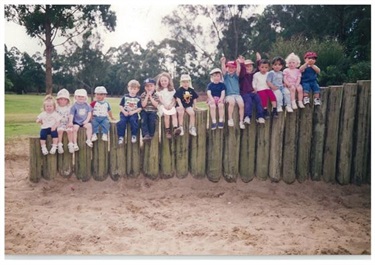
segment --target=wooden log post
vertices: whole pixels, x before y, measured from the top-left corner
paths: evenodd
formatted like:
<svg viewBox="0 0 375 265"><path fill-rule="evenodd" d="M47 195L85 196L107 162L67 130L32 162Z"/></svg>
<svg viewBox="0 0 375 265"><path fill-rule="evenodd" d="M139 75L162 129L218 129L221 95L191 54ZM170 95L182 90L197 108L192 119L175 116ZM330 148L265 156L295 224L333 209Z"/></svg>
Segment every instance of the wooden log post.
<svg viewBox="0 0 375 265"><path fill-rule="evenodd" d="M186 178L189 172L189 161L188 163L189 155L189 137L194 137L189 135L189 117L187 113L185 111L184 116L184 121L183 125L184 131L184 135L182 136L174 136L175 138L175 159L176 177L179 178Z"/></svg>
<svg viewBox="0 0 375 265"><path fill-rule="evenodd" d="M148 142L143 142L143 172L145 176L151 179L157 179L159 175L159 152L160 154L159 145L159 119L157 119L156 124L156 128L154 136L152 140Z"/></svg>
<svg viewBox="0 0 375 265"><path fill-rule="evenodd" d="M86 145L86 129L84 128L79 128L78 132L77 133L77 142L80 150L74 153L75 159L75 166L74 164L75 171L76 178L84 182L90 180L90 179L92 175L92 167L91 162L92 150L93 149Z"/></svg>
<svg viewBox="0 0 375 265"><path fill-rule="evenodd" d="M350 183L353 148L353 135L355 115L356 106L357 88L357 83L345 83L343 89L343 95L341 112L340 117L340 123L338 139L337 169L336 178L339 183L343 185Z"/></svg>
<svg viewBox="0 0 375 265"><path fill-rule="evenodd" d="M107 141L103 141L99 136L102 134L98 134L98 140L94 142L93 142L92 165L92 171L93 179L97 181L103 181L108 178L109 168L109 142Z"/></svg>
<svg viewBox="0 0 375 265"><path fill-rule="evenodd" d="M208 110L195 110L196 118L197 137L192 136L190 139L189 153L190 157L190 172L192 176L199 179L205 177L206 167L206 149L207 127L207 116Z"/></svg>
<svg viewBox="0 0 375 265"><path fill-rule="evenodd" d="M252 113L253 113L250 126L245 124L246 129L241 131L241 137L239 165L239 172L241 180L246 183L250 182L254 178L255 174L256 149L256 138L257 126L263 126L256 124L255 111L255 106Z"/></svg>
<svg viewBox="0 0 375 265"><path fill-rule="evenodd" d="M370 124L371 114L370 110L371 102L370 92L371 88L371 81L358 81L357 107L356 114L354 129L353 155L352 182L360 186L363 183L370 183L366 181L370 179L370 171L366 169L370 161Z"/></svg>
<svg viewBox="0 0 375 265"><path fill-rule="evenodd" d="M298 129L298 122L301 111L299 108L292 113L288 113L285 122L284 138L283 155L283 160L282 177L284 182L288 184L292 183L296 180L297 158Z"/></svg>
<svg viewBox="0 0 375 265"><path fill-rule="evenodd" d="M311 179L314 181L320 181L322 177L323 171L324 149L324 142L326 137L325 134L326 123L327 107L328 101L329 89L322 87L320 96L322 104L318 107L314 107L313 118L313 125L314 123L313 132L313 137L311 145Z"/></svg>
<svg viewBox="0 0 375 265"><path fill-rule="evenodd" d="M238 107L239 106L235 105L233 115L234 126L228 126L228 123L226 121L226 125L224 129L224 146L223 153L224 151L223 168L223 175L224 179L228 182L236 182L237 178L239 174L239 166L240 144L240 139L239 116ZM228 104L226 104L226 119L228 122Z"/></svg>
<svg viewBox="0 0 375 265"><path fill-rule="evenodd" d="M173 139L167 139L166 135L164 122L165 116L162 116L161 121L160 130L161 136L160 151L160 174L161 178L171 178L173 177L175 173L175 169L174 144L174 137L171 138ZM173 129L172 120L170 120L170 124L171 130ZM171 118L168 115L167 118Z"/></svg>
<svg viewBox="0 0 375 265"><path fill-rule="evenodd" d="M223 157L224 129L219 129L211 130L211 126L212 122L211 115L209 115L209 120L207 136L207 141L206 139L207 146L206 151L207 149L206 160L206 174L208 179L213 182L218 182L223 174ZM216 120L218 123L218 109L216 109Z"/></svg>
<svg viewBox="0 0 375 265"><path fill-rule="evenodd" d="M131 136L131 131L130 124L127 124L127 134L126 132L127 143L126 148L127 146L127 152L126 156L127 160L127 164L126 168L127 172L127 176L131 178L135 178L139 176L141 172L141 165L140 144L140 131L138 128L137 137L137 142L132 144L131 140L132 134Z"/></svg>
<svg viewBox="0 0 375 265"><path fill-rule="evenodd" d="M58 171L57 170L57 154L52 154L54 155L49 154L43 156L43 172L42 177L47 180L53 180L56 176ZM52 145L52 139L50 135L48 135L46 143L47 149L50 150Z"/></svg>
<svg viewBox="0 0 375 265"><path fill-rule="evenodd" d="M322 177L325 182L335 182L336 171L337 153L338 135L340 115L341 106L342 102L343 86L330 86L329 89L330 90L327 105L326 133L325 139L324 150L324 154L323 173Z"/></svg>
<svg viewBox="0 0 375 265"><path fill-rule="evenodd" d="M41 151L40 141L40 137L30 137L29 140L29 179L30 181L35 183L39 182L43 174L43 155Z"/></svg>
<svg viewBox="0 0 375 265"><path fill-rule="evenodd" d="M63 154L58 154L57 157L57 161L58 171L61 176L66 178L70 177L73 173L74 169L73 164L73 154L69 153L68 146L69 141L66 133L64 133L63 136L62 140L64 152Z"/></svg>
<svg viewBox="0 0 375 265"><path fill-rule="evenodd" d="M118 145L118 143L117 124L115 122L111 122L110 125L110 130L109 134L110 136L109 140L110 138L109 167L109 174L112 180L116 181L120 178L126 176L126 144Z"/></svg>
<svg viewBox="0 0 375 265"><path fill-rule="evenodd" d="M364 163L365 171L365 183L371 184L371 100L369 100L369 104L367 104L367 109L368 107L367 114L368 112L367 119L367 134L365 146L365 159ZM371 95L371 90L369 93L369 98ZM371 83L372 82L368 81L370 83L369 86L370 87L371 87Z"/></svg>
<svg viewBox="0 0 375 265"><path fill-rule="evenodd" d="M284 129L285 119L288 119L290 113L282 112L278 112L278 118L272 118L272 124L270 142L269 176L271 181L275 182L279 182L282 178L283 158L283 145Z"/></svg>
<svg viewBox="0 0 375 265"><path fill-rule="evenodd" d="M257 126L257 141L256 146L257 144L256 165L256 177L262 180L267 180L269 176L269 167L270 145L270 137L271 119L267 119L264 125L261 125Z"/></svg>

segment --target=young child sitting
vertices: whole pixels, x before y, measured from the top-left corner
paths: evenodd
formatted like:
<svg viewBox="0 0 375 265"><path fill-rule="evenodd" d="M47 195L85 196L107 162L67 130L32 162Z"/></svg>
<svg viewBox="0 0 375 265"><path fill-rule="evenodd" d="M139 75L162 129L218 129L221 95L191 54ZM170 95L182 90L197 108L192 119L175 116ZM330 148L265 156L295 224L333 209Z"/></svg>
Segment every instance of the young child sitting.
<svg viewBox="0 0 375 265"><path fill-rule="evenodd" d="M64 153L63 145L62 141L63 137L63 133L65 132L67 133L68 141L68 147L69 153L74 153L73 134L73 128L69 126L69 119L71 106L70 105L70 97L69 92L67 89L63 88L57 94L56 98L57 104L56 109L57 113L61 115L61 120L59 125L57 129L58 135L58 153L60 154Z"/></svg>
<svg viewBox="0 0 375 265"><path fill-rule="evenodd" d="M141 104L143 109L141 112L141 125L142 131L143 141L151 141L155 133L158 114L157 116L159 102L160 104L159 98L155 90L156 81L152 78L148 78L143 82L145 91L141 95Z"/></svg>
<svg viewBox="0 0 375 265"><path fill-rule="evenodd" d="M184 115L185 111L190 117L189 122L189 133L193 136L197 135L196 131L195 122L195 115L194 108L195 110L196 99L198 98L198 94L194 90L192 87L191 80L190 76L186 74L182 74L180 79L180 83L181 87L177 90L174 96L176 100L177 104L178 119L181 131L179 135L184 135L183 127L183 123Z"/></svg>
<svg viewBox="0 0 375 265"><path fill-rule="evenodd" d="M207 102L209 106L210 110L211 119L212 121L211 130L215 130L216 128L223 129L224 125L224 111L225 89L225 85L222 81L222 71L218 68L214 68L210 73L210 78L211 82L207 85L207 98L208 96ZM219 116L219 121L217 124L216 115L216 108L218 108Z"/></svg>
<svg viewBox="0 0 375 265"><path fill-rule="evenodd" d="M303 102L305 105L310 103L309 97L309 93L312 91L314 95L314 105L321 105L320 96L320 88L317 82L317 76L320 72L320 68L315 65L318 55L314 52L307 52L304 56L305 63L299 68L302 74L301 80L301 84L303 88L304 95Z"/></svg>
<svg viewBox="0 0 375 265"><path fill-rule="evenodd" d="M138 122L139 116L138 118L138 113L142 110L141 105L140 99L137 95L140 89L140 83L136 80L130 80L128 83L128 93L123 96L120 102L120 120L117 124L118 143L119 145L123 144L126 128L127 123L130 122L131 134L131 143L137 143Z"/></svg>
<svg viewBox="0 0 375 265"><path fill-rule="evenodd" d="M56 154L58 139L58 135L57 128L61 120L61 116L55 111L56 105L54 99L51 95L47 95L44 99L43 104L43 112L38 115L36 122L41 124L40 137L40 142L41 148L43 155L47 155L48 153L52 154ZM51 135L53 143L49 153L46 147L47 135Z"/></svg>
<svg viewBox="0 0 375 265"><path fill-rule="evenodd" d="M115 120L112 114L110 105L105 99L107 92L106 88L103 86L99 86L94 89L95 96L95 100L90 104L93 109L92 120L93 134L91 139L92 143L98 139L97 135L99 131L99 127L101 127L102 137L102 141L108 141L108 136L110 125L108 116L113 120Z"/></svg>
<svg viewBox="0 0 375 265"><path fill-rule="evenodd" d="M300 83L301 79L301 73L299 69L298 68L300 65L300 59L296 54L292 53L285 58L287 68L283 70L284 79L284 83L286 87L290 92L290 97L291 101L292 109L303 108L305 108L302 101L303 97L302 91L302 87ZM296 99L296 93L298 97L298 106L297 108Z"/></svg>

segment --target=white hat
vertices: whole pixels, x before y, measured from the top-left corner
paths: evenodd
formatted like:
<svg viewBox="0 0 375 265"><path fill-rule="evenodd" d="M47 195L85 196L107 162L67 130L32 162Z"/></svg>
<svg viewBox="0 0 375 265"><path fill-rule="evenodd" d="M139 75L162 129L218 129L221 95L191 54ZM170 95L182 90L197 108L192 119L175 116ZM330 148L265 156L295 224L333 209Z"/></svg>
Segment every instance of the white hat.
<svg viewBox="0 0 375 265"><path fill-rule="evenodd" d="M70 102L70 95L68 90L64 88L62 89L57 93L56 100L62 98L68 99Z"/></svg>
<svg viewBox="0 0 375 265"><path fill-rule="evenodd" d="M87 98L87 91L84 89L77 89L74 94L74 96L83 96Z"/></svg>
<svg viewBox="0 0 375 265"><path fill-rule="evenodd" d="M103 86L98 86L97 88L96 86L94 93L97 94L107 94L107 91L105 87Z"/></svg>
<svg viewBox="0 0 375 265"><path fill-rule="evenodd" d="M245 60L244 63L245 65L254 64L254 62L252 60L248 59L249 60Z"/></svg>
<svg viewBox="0 0 375 265"><path fill-rule="evenodd" d="M222 71L218 68L213 68L215 69L211 70L209 74L211 75L215 73L219 73L222 74Z"/></svg>

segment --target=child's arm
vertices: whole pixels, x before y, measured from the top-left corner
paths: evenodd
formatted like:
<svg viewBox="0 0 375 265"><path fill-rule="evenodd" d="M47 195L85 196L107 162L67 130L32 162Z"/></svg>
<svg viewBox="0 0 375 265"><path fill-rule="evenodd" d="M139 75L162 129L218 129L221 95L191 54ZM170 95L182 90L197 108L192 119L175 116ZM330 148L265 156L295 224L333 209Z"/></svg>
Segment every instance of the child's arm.
<svg viewBox="0 0 375 265"><path fill-rule="evenodd" d="M90 110L90 113L89 111L86 119L83 123L84 124L86 124L90 122L92 116L92 112Z"/></svg>
<svg viewBox="0 0 375 265"><path fill-rule="evenodd" d="M236 63L237 66L236 71L237 76L239 76L241 70L240 59L237 59L236 61L237 65Z"/></svg>
<svg viewBox="0 0 375 265"><path fill-rule="evenodd" d="M110 110L108 110L108 116L109 116L111 120L116 120L113 116L112 111Z"/></svg>
<svg viewBox="0 0 375 265"><path fill-rule="evenodd" d="M156 94L155 98L151 95L150 94L150 99L153 106L157 108L159 105L160 100L159 99L157 95Z"/></svg>
<svg viewBox="0 0 375 265"><path fill-rule="evenodd" d="M144 92L146 93L143 95L145 95L141 101L141 104L144 109L147 105L148 99L150 97L149 93Z"/></svg>
<svg viewBox="0 0 375 265"><path fill-rule="evenodd" d="M311 67L318 75L320 72L320 68L314 64L312 64Z"/></svg>
<svg viewBox="0 0 375 265"><path fill-rule="evenodd" d="M213 101L214 100L212 96L211 90L207 90L207 96L209 100L209 101Z"/></svg>
<svg viewBox="0 0 375 265"><path fill-rule="evenodd" d="M176 101L178 105L178 107L183 107L182 103L180 98L176 98Z"/></svg>
<svg viewBox="0 0 375 265"><path fill-rule="evenodd" d="M192 104L193 110L197 110L198 108L196 106L197 99L194 99L193 102L193 106Z"/></svg>
<svg viewBox="0 0 375 265"><path fill-rule="evenodd" d="M126 110L125 112L124 106L120 105L120 112L122 113L126 116L128 116L128 112Z"/></svg>
<svg viewBox="0 0 375 265"><path fill-rule="evenodd" d="M224 76L226 73L226 65L225 67L226 58L223 56L220 60L221 63L222 73Z"/></svg>

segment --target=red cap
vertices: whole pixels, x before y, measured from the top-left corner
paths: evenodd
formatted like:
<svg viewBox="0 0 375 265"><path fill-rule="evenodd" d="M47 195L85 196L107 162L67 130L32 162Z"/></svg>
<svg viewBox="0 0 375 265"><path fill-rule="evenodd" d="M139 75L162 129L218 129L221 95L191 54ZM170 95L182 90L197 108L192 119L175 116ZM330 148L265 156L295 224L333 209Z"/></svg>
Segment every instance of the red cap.
<svg viewBox="0 0 375 265"><path fill-rule="evenodd" d="M234 61L228 61L226 64L227 67L232 67L236 68L237 66L236 62Z"/></svg>
<svg viewBox="0 0 375 265"><path fill-rule="evenodd" d="M310 52L306 52L304 56L304 59L311 57L313 58L317 58L318 57L316 53L314 52L308 51Z"/></svg>

